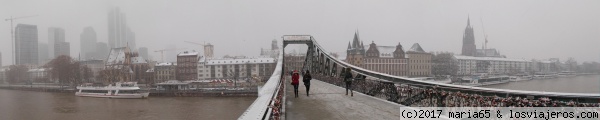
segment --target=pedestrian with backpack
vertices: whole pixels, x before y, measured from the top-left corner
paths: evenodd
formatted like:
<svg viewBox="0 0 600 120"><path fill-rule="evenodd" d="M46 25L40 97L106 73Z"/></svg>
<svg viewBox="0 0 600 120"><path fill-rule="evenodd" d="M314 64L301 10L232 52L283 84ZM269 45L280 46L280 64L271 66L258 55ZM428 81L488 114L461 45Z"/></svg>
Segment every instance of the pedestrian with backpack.
<svg viewBox="0 0 600 120"><path fill-rule="evenodd" d="M311 79L312 81L312 78L309 71L307 69L303 76L303 82L306 88L306 92L307 96L309 96L310 82Z"/></svg>
<svg viewBox="0 0 600 120"><path fill-rule="evenodd" d="M346 95L348 95L348 90L350 90L351 97L352 95L353 97L352 86L352 79L353 79L352 77L351 68L346 68L346 69L345 73L346 72L344 76L344 80L346 85Z"/></svg>

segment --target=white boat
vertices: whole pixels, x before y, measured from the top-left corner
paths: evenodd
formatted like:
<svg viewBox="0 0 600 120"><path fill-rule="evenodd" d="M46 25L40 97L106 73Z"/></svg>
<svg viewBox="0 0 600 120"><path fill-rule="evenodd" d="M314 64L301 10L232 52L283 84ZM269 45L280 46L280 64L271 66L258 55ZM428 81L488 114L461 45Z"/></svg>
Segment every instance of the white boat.
<svg viewBox="0 0 600 120"><path fill-rule="evenodd" d="M526 80L533 80L534 78L534 77L530 75L525 75L527 76L521 76L521 79Z"/></svg>
<svg viewBox="0 0 600 120"><path fill-rule="evenodd" d="M514 82L518 81L531 80L533 79L533 76L525 75L517 75L515 76L510 76L510 81Z"/></svg>
<svg viewBox="0 0 600 120"><path fill-rule="evenodd" d="M510 82L510 78L511 77L502 75L503 76L493 76L491 77L486 74L483 74L478 76L476 75L469 77L464 77L458 82L453 84L468 86L479 86L492 85L497 84L506 83Z"/></svg>
<svg viewBox="0 0 600 120"><path fill-rule="evenodd" d="M534 79L539 79L537 80L544 79L550 79L556 77L554 76L550 73L537 73L534 75Z"/></svg>
<svg viewBox="0 0 600 120"><path fill-rule="evenodd" d="M520 77L516 76L510 76L510 81L512 82L521 81L522 79Z"/></svg>
<svg viewBox="0 0 600 120"><path fill-rule="evenodd" d="M558 77L574 77L578 74L572 71L563 71L559 73L558 72Z"/></svg>
<svg viewBox="0 0 600 120"><path fill-rule="evenodd" d="M78 90L75 94L77 96L88 97L92 97L113 98L148 98L149 94L149 92L141 89L140 88L137 84L137 82L117 82L114 86L111 84L108 86L100 87L92 86L89 84L85 84L77 87L77 91Z"/></svg>

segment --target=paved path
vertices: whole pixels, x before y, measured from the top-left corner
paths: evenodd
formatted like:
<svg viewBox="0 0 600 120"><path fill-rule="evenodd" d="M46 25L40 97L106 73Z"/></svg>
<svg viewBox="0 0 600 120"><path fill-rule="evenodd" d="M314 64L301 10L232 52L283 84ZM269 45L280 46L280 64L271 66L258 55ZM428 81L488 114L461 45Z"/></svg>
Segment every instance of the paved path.
<svg viewBox="0 0 600 120"><path fill-rule="evenodd" d="M356 92L355 91L353 97L345 95L345 89L331 84L316 80L311 80L310 96L306 97L306 89L301 80L300 82L298 99L294 97L293 88L288 77L286 80L287 84L286 93L287 91L286 104L286 120L318 120L322 119L333 120L393 120L400 119L400 105L369 96Z"/></svg>

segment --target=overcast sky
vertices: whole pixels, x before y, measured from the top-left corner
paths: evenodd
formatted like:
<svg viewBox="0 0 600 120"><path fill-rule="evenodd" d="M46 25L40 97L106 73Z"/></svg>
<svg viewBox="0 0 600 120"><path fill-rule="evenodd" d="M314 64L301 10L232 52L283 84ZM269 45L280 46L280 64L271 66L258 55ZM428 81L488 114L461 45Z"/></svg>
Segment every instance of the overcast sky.
<svg viewBox="0 0 600 120"><path fill-rule="evenodd" d="M393 0L387 1L359 0L251 0L239 0L234 1L224 0L203 1L199 0L171 0L167 1L139 0L0 0L0 16L4 18L34 15L40 16L17 20L15 24L20 23L38 25L39 42L48 43L48 27L63 27L66 32L66 41L71 43L71 55L76 56L80 49L79 35L87 25L93 27L97 33L99 42L107 42L107 16L110 8L117 6L126 14L129 27L136 33L137 47L148 47L150 51L163 49L167 46L200 50L199 46L187 44L183 41L207 42L215 45L215 56L234 55L259 56L260 48L269 48L271 40L276 39L280 40L282 35L293 34L312 34L326 50L344 54L348 43L357 29L366 45L373 41L379 45L394 45L401 43L407 50L413 43L419 43L425 51L448 51L460 54L463 34L469 15L474 29L477 48L481 48L484 27L489 39L488 48L495 48L510 58L540 59L557 58L564 60L571 56L580 61L600 61L600 1L596 0L435 0ZM4 21L0 26L0 43L3 65L11 64L10 29L10 22ZM160 54L150 52L155 59L159 59Z"/></svg>

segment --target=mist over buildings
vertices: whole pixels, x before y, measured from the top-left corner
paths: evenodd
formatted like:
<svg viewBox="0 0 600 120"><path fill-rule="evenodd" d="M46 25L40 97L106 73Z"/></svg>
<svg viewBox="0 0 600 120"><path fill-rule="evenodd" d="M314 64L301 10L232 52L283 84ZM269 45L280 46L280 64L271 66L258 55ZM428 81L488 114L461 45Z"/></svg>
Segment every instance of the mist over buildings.
<svg viewBox="0 0 600 120"><path fill-rule="evenodd" d="M138 48L145 47L152 58L159 61L162 54L153 51L165 49L178 49L177 51L165 52L165 59L172 61L176 53L185 50L203 51L200 46L184 42L211 43L214 47L215 56L235 55L258 56L261 48L269 48L271 40L276 39L280 40L282 35L291 34L311 34L329 51L344 53L347 43L352 40L353 35L356 30L360 31L361 39L368 43L374 41L381 45L394 45L401 43L406 46L417 42L428 51L447 51L460 54L464 30L469 17L474 31L475 44L479 50L484 42L484 30L488 37L488 48L496 48L509 58L539 59L558 58L562 60L572 57L579 61L600 61L600 1L590 0L565 1L553 0L503 1L498 0L488 1L467 0L451 1L341 1L280 1L272 0L250 1L147 1L141 0L119 1L89 0L29 1L11 0L0 3L0 15L4 18L37 15L33 17L15 20L14 27L18 24L37 25L39 48L52 48L50 27L64 29L64 42L70 45L69 54L74 58L80 55L85 56L85 52L90 50L82 49L82 45L92 45L93 43L80 43L84 32L92 28L95 33L97 44L93 47L102 46L112 47L110 28L111 11L118 7L125 17L126 26L121 27L123 40L118 40L120 45L125 44ZM0 27L0 51L2 55L2 65L12 64L10 21L5 21ZM48 57L53 57L53 53L49 53Z"/></svg>

